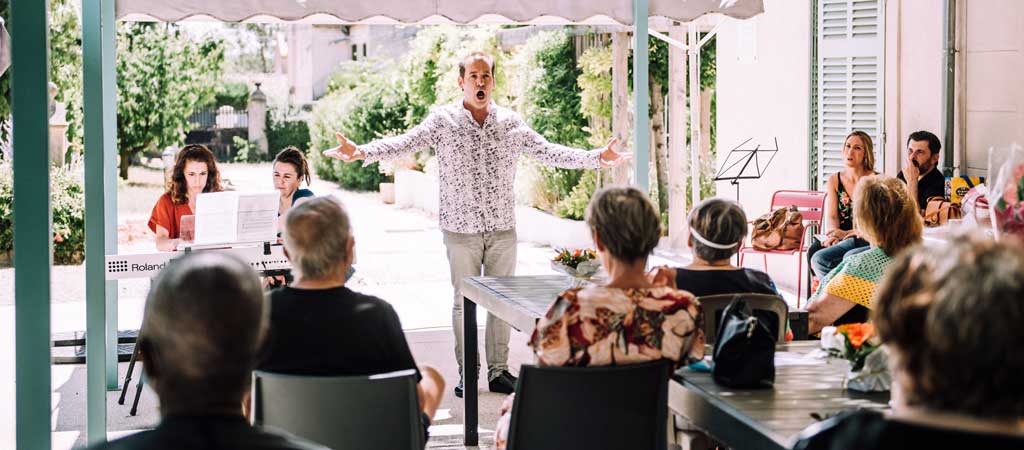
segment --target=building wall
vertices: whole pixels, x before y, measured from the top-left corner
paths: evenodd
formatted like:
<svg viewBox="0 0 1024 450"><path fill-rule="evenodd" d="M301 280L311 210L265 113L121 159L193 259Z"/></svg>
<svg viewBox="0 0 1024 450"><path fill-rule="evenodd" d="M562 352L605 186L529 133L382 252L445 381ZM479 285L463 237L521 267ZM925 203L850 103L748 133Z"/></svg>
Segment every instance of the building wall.
<svg viewBox="0 0 1024 450"><path fill-rule="evenodd" d="M1024 85L1017 75L1024 70L1024 3L1015 0L957 1L957 82L953 165L972 175L985 175L989 147L1007 147L1011 142L1024 143ZM894 69L887 76L887 149L897 150L901 156L908 133L921 129L930 130L942 138L943 47L942 2L931 0L889 0L887 8L889 39L887 43L887 60ZM902 165L902 158L891 158L885 172L893 175Z"/></svg>
<svg viewBox="0 0 1024 450"><path fill-rule="evenodd" d="M773 191L783 189L808 189L809 119L811 14L810 3L784 0L765 0L765 13L748 20L725 19L717 36L717 168L721 167L730 150L748 139L753 138L744 148L759 144L764 148L773 148L777 137L779 151L761 180L743 180L740 185L740 200L750 220L768 211ZM787 288L795 288L797 262L795 257L772 255L769 259L770 273L778 284ZM726 182L718 182L717 189L719 196L735 199L735 187ZM761 267L760 257L748 259L748 266Z"/></svg>
<svg viewBox="0 0 1024 450"><path fill-rule="evenodd" d="M920 130L931 131L942 139L943 43L942 2L933 0L887 0L886 5L886 129L884 173L895 176L902 167L905 156L905 142L910 133Z"/></svg>
<svg viewBox="0 0 1024 450"><path fill-rule="evenodd" d="M1020 75L1024 70L1024 2L1017 0L991 0L983 2L964 2L960 10L962 28L957 32L963 34L958 40L963 47L958 56L962 58L964 69L960 73L963 77L962 84L964 88L962 109L965 113L964 140L966 147L964 154L965 166L971 175L985 175L989 147L1004 147L1014 142L1024 146L1024 84Z"/></svg>

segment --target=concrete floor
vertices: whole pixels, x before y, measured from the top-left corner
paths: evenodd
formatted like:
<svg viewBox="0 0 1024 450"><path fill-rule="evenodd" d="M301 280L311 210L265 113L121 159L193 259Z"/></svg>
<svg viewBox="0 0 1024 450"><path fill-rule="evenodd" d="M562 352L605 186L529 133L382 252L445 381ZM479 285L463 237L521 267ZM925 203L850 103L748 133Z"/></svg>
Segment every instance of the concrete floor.
<svg viewBox="0 0 1024 450"><path fill-rule="evenodd" d="M451 327L452 294L445 251L436 218L421 211L382 204L377 193L354 193L339 190L333 183L314 181L312 189L320 195L330 194L342 199L351 217L356 244L356 273L349 284L354 290L375 295L392 303L398 313L417 363L437 366L449 386L431 432L430 448L462 448L462 404L451 392L451 387L458 381ZM52 367L53 448L63 450L83 445L85 441L85 365L60 365ZM0 449L14 448L14 313L12 303L13 269L0 269L0 353ZM58 266L52 272L52 333L85 329L84 266ZM146 388L141 399L138 416L128 416L128 406L116 405L118 392L108 392L108 436L112 438L153 426L159 419L157 398ZM127 280L119 283L119 329L138 329L149 280ZM554 253L549 247L521 242L518 249L517 275L553 274L548 262ZM488 392L482 380L479 413L481 448L491 448L493 428L503 396ZM238 190L258 187L265 181L267 168L252 166L226 172ZM515 373L520 364L532 362L532 356L526 344L528 337L513 330L509 363ZM120 247L119 253L152 251L152 241L140 240ZM679 259L661 253L651 264L682 263ZM121 363L119 379L123 379L127 364ZM483 323L484 313L481 309L479 323Z"/></svg>

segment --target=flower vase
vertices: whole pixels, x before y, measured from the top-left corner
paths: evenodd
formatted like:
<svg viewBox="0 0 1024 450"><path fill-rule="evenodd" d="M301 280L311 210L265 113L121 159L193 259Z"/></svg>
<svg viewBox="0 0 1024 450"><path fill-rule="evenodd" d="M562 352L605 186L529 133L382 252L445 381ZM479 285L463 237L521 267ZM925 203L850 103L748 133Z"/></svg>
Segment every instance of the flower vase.
<svg viewBox="0 0 1024 450"><path fill-rule="evenodd" d="M858 370L848 369L843 380L843 388L853 391L862 392L885 392L890 390L892 381L890 373L888 369L888 353L885 347L883 345L866 356L862 367Z"/></svg>
<svg viewBox="0 0 1024 450"><path fill-rule="evenodd" d="M581 262L574 268L553 260L551 264L553 270L567 275L567 289L572 289L585 286L590 279L597 273L601 266L600 260L590 260Z"/></svg>

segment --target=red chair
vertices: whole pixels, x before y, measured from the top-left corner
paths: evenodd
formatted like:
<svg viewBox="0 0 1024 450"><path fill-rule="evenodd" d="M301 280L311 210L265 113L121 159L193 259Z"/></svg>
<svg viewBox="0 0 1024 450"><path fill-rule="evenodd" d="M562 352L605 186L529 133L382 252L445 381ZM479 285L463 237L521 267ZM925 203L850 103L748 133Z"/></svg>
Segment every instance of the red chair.
<svg viewBox="0 0 1024 450"><path fill-rule="evenodd" d="M797 308L799 308L802 292L802 285L800 277L803 269L802 265L808 242L806 238L808 224L819 228L823 218L823 214L826 196L826 192L811 191L781 190L775 192L772 197L770 210L774 211L779 208L794 206L801 212L805 226L805 232L801 237L800 244L797 249L789 250L780 250L762 251L749 246L745 243L739 250L740 258L739 263L742 268L745 254L762 254L765 269L768 273L767 254L798 255L797 294Z"/></svg>

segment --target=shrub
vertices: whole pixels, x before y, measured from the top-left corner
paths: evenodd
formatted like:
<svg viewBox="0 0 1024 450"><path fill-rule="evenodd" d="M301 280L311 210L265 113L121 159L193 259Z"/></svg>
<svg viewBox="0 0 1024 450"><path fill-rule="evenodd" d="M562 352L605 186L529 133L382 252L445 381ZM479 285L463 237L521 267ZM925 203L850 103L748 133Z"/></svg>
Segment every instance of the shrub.
<svg viewBox="0 0 1024 450"><path fill-rule="evenodd" d="M576 220L583 220L586 208L596 189L598 172L593 170L588 170L583 173L578 182L573 188L569 196L561 201L556 208L556 214L561 217Z"/></svg>
<svg viewBox="0 0 1024 450"><path fill-rule="evenodd" d="M246 110L250 94L250 90L246 83L238 82L223 82L216 87L214 93L214 102L205 106L216 108L227 105L232 107L237 110Z"/></svg>
<svg viewBox="0 0 1024 450"><path fill-rule="evenodd" d="M55 264L80 264L84 258L84 191L81 177L64 169L53 169L51 173L51 198L53 237L53 260ZM0 254L13 250L13 201L12 170L9 164L0 164Z"/></svg>
<svg viewBox="0 0 1024 450"><path fill-rule="evenodd" d="M303 120L286 120L280 121L274 120L270 111L268 111L266 121L266 133L269 151L271 157L281 150L289 146L294 146L306 153L310 148L310 131L307 122Z"/></svg>

